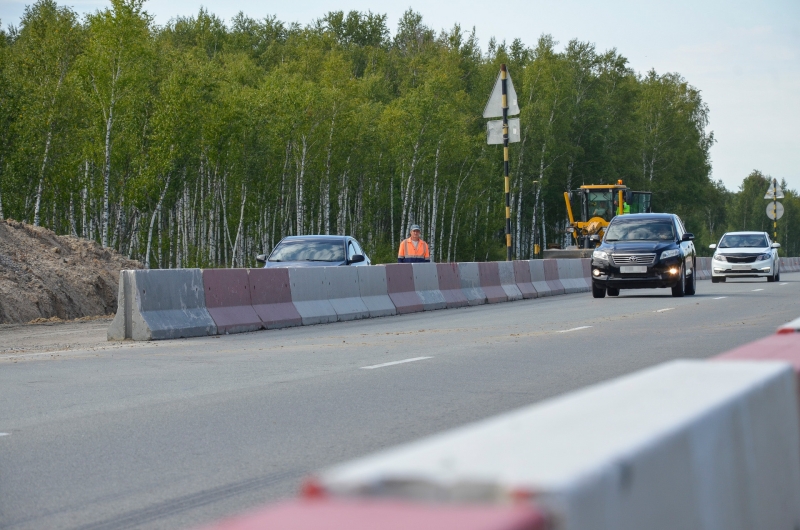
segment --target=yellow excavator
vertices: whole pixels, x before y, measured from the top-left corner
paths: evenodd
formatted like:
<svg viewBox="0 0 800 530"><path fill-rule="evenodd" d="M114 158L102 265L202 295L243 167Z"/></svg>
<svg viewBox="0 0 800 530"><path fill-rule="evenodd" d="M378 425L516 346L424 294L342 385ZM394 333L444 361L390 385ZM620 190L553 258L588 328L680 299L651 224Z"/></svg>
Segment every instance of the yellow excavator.
<svg viewBox="0 0 800 530"><path fill-rule="evenodd" d="M576 249L591 249L598 245L604 234L605 229L614 216L629 213L651 213L651 192L633 191L623 184L623 180L618 180L617 184L599 185L583 185L579 189L564 193L569 221L567 231L572 234ZM575 218L574 211L579 213L579 220Z"/></svg>
<svg viewBox="0 0 800 530"><path fill-rule="evenodd" d="M618 180L617 184L605 185L583 185L579 189L564 193L569 221L567 231L571 233L578 248L592 248L598 245L603 236L604 231L614 216L629 213L651 213L651 192L633 191L623 184L623 180ZM575 208L580 214L580 218L576 221L574 213Z"/></svg>

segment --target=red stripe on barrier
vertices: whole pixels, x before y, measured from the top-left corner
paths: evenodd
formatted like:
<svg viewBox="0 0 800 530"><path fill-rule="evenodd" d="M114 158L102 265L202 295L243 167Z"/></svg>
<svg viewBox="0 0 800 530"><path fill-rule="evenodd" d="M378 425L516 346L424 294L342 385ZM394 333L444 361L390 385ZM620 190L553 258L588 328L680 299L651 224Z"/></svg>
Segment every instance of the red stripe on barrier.
<svg viewBox="0 0 800 530"><path fill-rule="evenodd" d="M249 269L249 276L253 308L263 323L266 329L274 329L301 325L302 321L300 315L292 302L288 268L272 268L270 269Z"/></svg>
<svg viewBox="0 0 800 530"><path fill-rule="evenodd" d="M506 302L508 298L500 283L498 266L496 262L482 262L478 264L481 287L486 295L488 303L493 303Z"/></svg>
<svg viewBox="0 0 800 530"><path fill-rule="evenodd" d="M532 283L530 271L530 265L528 261L513 261L516 284L522 293L524 299L536 298L538 295L536 290Z"/></svg>
<svg viewBox="0 0 800 530"><path fill-rule="evenodd" d="M457 263L438 263L436 265L440 291L444 297L448 308L464 307L468 305L468 300L461 289L461 285Z"/></svg>
<svg viewBox="0 0 800 530"><path fill-rule="evenodd" d="M204 269L202 273L205 294L206 308L217 326L218 334L234 333L258 330L262 328L262 323L252 306L247 269Z"/></svg>
<svg viewBox="0 0 800 530"><path fill-rule="evenodd" d="M550 286L553 295L565 294L565 289L559 278L557 261L553 259L544 259L543 262L546 283Z"/></svg>
<svg viewBox="0 0 800 530"><path fill-rule="evenodd" d="M365 500L321 499L317 500L296 500L283 502L243 516L233 518L208 527L204 530L429 530L545 530L547 518L536 508L524 505L516 506L447 505L389 500Z"/></svg>
<svg viewBox="0 0 800 530"><path fill-rule="evenodd" d="M386 265L387 287L388 293L397 310L398 314L410 313L423 311L423 305L422 300L416 292L414 285L413 269L411 264L403 263Z"/></svg>

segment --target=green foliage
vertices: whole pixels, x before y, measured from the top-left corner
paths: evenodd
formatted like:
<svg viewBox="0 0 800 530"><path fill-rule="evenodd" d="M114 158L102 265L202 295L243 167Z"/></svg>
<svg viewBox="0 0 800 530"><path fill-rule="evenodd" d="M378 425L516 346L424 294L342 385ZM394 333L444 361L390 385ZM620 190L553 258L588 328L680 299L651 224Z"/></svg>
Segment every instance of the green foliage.
<svg viewBox="0 0 800 530"><path fill-rule="evenodd" d="M411 223L420 224L437 261L504 259L502 147L486 145L482 110L502 63L508 64L521 104L522 142L511 145L513 242L516 257L531 258L535 245L567 244L563 192L581 185L624 180L632 188L652 191L654 209L679 213L704 246L729 228L766 226L763 174L751 174L736 194L710 178L708 110L698 91L677 74L635 74L616 50L599 53L592 44L573 40L562 48L545 34L529 49L520 38L508 44L490 41L487 54L458 24L437 35L414 10L405 11L391 36L385 14L332 11L305 27L269 18L254 20L240 12L228 25L202 8L196 16L176 18L164 27L155 27L141 0L111 0L109 6L79 21L74 12L49 0L40 0L27 9L18 27L0 36L0 214L30 221L39 213L42 225L101 241L154 267L252 266L254 254L270 250L284 235L345 232L359 238L375 262L394 261L397 246ZM797 194L789 193L786 219L798 220ZM786 249L797 254L799 237L781 233Z"/></svg>

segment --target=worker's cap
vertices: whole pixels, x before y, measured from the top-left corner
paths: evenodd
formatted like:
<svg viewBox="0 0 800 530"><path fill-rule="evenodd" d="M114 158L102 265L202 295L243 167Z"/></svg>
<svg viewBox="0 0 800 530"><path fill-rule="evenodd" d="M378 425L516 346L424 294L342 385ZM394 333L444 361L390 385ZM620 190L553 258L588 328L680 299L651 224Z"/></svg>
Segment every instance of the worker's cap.
<svg viewBox="0 0 800 530"><path fill-rule="evenodd" d="M420 226L416 224L410 225L409 232L411 232L415 230L420 231Z"/></svg>

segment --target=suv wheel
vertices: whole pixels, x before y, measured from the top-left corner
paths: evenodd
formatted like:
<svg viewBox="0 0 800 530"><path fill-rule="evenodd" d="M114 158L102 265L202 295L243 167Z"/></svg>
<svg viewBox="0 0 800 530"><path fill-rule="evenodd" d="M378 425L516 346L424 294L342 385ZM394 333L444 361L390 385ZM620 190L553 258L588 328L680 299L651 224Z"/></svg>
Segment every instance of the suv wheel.
<svg viewBox="0 0 800 530"><path fill-rule="evenodd" d="M596 283L592 282L592 294L593 298L604 298L606 294L606 289L597 285Z"/></svg>
<svg viewBox="0 0 800 530"><path fill-rule="evenodd" d="M685 294L685 287L686 281L685 266L683 263L681 266L681 275L679 280L676 285L672 287L672 297L683 297Z"/></svg>
<svg viewBox="0 0 800 530"><path fill-rule="evenodd" d="M696 268L693 260L692 272L690 279L689 277L685 286L685 294L690 295L694 295L696 292Z"/></svg>

